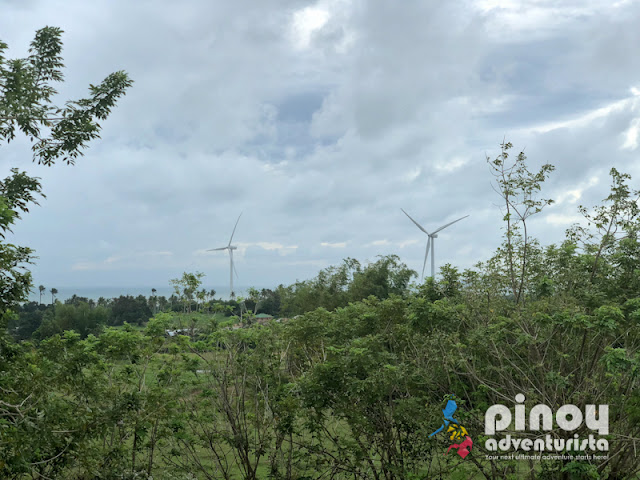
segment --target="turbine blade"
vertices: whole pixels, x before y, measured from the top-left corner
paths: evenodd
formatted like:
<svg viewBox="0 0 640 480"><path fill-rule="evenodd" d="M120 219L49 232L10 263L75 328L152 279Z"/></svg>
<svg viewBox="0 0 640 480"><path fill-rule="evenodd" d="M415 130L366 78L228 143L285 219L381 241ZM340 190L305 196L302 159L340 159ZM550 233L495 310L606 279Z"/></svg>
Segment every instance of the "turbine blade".
<svg viewBox="0 0 640 480"><path fill-rule="evenodd" d="M238 218L235 225L231 235L230 240L228 245L230 246L232 241L232 239L234 235L237 225L242 214L242 211Z"/></svg>
<svg viewBox="0 0 640 480"><path fill-rule="evenodd" d="M435 234L446 228L451 225L463 219L468 217L470 215L466 215L466 216L460 218L441 227L434 231L433 234Z"/></svg>
<svg viewBox="0 0 640 480"><path fill-rule="evenodd" d="M212 249L206 250L209 251L218 251L228 249L228 246L224 247L223 247Z"/></svg>
<svg viewBox="0 0 640 480"><path fill-rule="evenodd" d="M237 271L235 267L235 262L233 265L233 269L236 275L236 278L239 278Z"/></svg>
<svg viewBox="0 0 640 480"><path fill-rule="evenodd" d="M429 233L419 224L405 211L401 208L401 209L410 220L422 231L426 234L429 235Z"/></svg>
<svg viewBox="0 0 640 480"><path fill-rule="evenodd" d="M423 280L424 278L424 272L426 265L427 260L429 252L431 240L431 238L429 235L426 248L424 260L423 264L422 275Z"/></svg>

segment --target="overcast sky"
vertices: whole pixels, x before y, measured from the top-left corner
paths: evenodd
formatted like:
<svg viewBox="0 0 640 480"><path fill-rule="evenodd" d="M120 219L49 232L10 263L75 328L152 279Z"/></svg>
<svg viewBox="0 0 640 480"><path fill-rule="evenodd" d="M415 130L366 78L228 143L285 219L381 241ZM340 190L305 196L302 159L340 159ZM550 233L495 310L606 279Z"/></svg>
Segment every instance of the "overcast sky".
<svg viewBox="0 0 640 480"><path fill-rule="evenodd" d="M207 286L227 285L229 276L228 253L205 250L226 245L239 213L244 212L235 233L237 285L274 286L312 277L320 270L347 257L374 261L377 255L396 254L414 270L421 270L426 238L401 212L402 207L429 231L466 214L471 216L440 233L436 243L436 268L448 262L464 269L490 257L501 240L501 215L484 154L495 157L504 136L519 150L525 149L532 170L547 162L557 166L541 195L557 201L532 222L531 231L545 244L559 242L576 217L578 204L595 205L608 194L610 167L632 174L634 187L639 187L640 81L640 2L632 0L574 0L382 1L332 0L312 2L290 0L182 1L0 0L0 39L9 44L8 58L24 57L36 29L49 25L63 28L65 82L58 87L60 102L84 96L90 83L97 83L114 70L126 70L135 82L103 126L102 139L94 141L74 167L33 165L28 142L24 139L0 148L4 172L15 166L41 177L46 198L19 222L10 241L35 248L38 259L32 269L35 286L155 286L161 289L184 271L203 271Z"/></svg>

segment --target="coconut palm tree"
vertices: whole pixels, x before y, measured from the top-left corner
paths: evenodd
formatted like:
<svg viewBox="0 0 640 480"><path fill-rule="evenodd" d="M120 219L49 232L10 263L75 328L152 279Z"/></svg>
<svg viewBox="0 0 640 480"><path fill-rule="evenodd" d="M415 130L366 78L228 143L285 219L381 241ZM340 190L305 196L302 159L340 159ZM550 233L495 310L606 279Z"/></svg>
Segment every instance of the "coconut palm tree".
<svg viewBox="0 0 640 480"><path fill-rule="evenodd" d="M55 296L58 292L58 290L56 288L52 288L50 291L52 295L52 306L54 303Z"/></svg>
<svg viewBox="0 0 640 480"><path fill-rule="evenodd" d="M152 312L155 317L156 311L156 307L157 301L156 296L157 290L154 288L151 289L152 295Z"/></svg>
<svg viewBox="0 0 640 480"><path fill-rule="evenodd" d="M198 301L198 311L202 311L204 308L204 304L207 292L204 288L199 291L196 292L196 297Z"/></svg>
<svg viewBox="0 0 640 480"><path fill-rule="evenodd" d="M43 285L41 285L37 288L39 289L40 297L40 302L39 300L40 306L42 303L42 296L46 289Z"/></svg>

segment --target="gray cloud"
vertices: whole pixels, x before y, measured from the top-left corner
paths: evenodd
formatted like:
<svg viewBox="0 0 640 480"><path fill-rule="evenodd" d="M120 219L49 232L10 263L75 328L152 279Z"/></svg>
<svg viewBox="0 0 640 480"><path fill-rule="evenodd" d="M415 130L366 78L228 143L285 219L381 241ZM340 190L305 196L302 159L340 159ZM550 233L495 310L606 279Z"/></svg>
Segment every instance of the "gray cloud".
<svg viewBox="0 0 640 480"><path fill-rule="evenodd" d="M31 2L6 4L0 29L13 57L24 55L36 29L48 24L64 28L66 82L59 87L61 99L81 97L89 86L116 69L126 69L136 83L105 123L103 133L75 167L31 165L28 145L23 139L1 149L7 166L19 166L42 178L47 199L29 213L15 230L15 242L34 247L40 257L33 269L35 283L49 286L100 285L163 285L186 269L203 271L210 286L226 285L229 259L221 252L201 252L226 243L238 213L244 212L234 240L243 246L236 259L241 285L269 286L314 276L318 269L349 257L373 260L380 254L396 253L414 269L421 270L425 237L400 211L401 206L431 229L465 214L472 215L441 234L438 242L437 264L450 262L466 268L490 255L500 239L500 214L484 154L495 156L504 135L527 153L533 168L549 161L557 167L543 194L563 199L533 222L534 233L546 243L559 241L578 204L595 204L607 195L607 172L613 165L640 178L636 157L640 110L640 66L632 48L638 44L638 2L516 1L474 1L389 3L342 0L210 3L193 0L188 2Z"/></svg>

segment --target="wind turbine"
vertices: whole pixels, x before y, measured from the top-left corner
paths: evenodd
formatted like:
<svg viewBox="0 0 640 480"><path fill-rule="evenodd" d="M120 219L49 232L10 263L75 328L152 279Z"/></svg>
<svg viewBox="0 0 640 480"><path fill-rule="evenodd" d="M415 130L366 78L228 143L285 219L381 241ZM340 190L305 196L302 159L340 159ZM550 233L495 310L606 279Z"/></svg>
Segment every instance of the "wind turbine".
<svg viewBox="0 0 640 480"><path fill-rule="evenodd" d="M241 213L238 218L235 225L230 238L229 242L227 246L208 250L206 251L215 251L228 250L230 257L230 297L232 300L235 296L235 293L233 289L233 273L235 272L237 277L237 272L234 265L233 258L233 250L237 250L237 246L231 245L232 240L238 223L242 213Z"/></svg>
<svg viewBox="0 0 640 480"><path fill-rule="evenodd" d="M435 240L437 237L439 232L453 224L469 216L467 215L447 224L442 226L430 234L419 224L405 211L401 209L410 220L423 232L428 235L428 239L425 254L422 273L422 278L424 278L424 271L426 266L427 258L429 254L429 249L431 249L431 277L435 278L434 246Z"/></svg>

